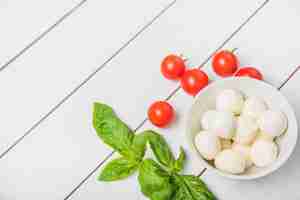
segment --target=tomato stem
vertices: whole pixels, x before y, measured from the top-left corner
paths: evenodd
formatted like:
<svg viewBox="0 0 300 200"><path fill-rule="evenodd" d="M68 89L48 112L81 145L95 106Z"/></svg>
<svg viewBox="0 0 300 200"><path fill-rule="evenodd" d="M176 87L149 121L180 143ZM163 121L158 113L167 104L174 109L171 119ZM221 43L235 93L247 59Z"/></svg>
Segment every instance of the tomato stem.
<svg viewBox="0 0 300 200"><path fill-rule="evenodd" d="M234 53L239 49L235 47L235 48L232 49L231 52Z"/></svg>
<svg viewBox="0 0 300 200"><path fill-rule="evenodd" d="M178 56L182 58L184 62L188 61L188 58L184 56L185 55L181 53L181 54Z"/></svg>

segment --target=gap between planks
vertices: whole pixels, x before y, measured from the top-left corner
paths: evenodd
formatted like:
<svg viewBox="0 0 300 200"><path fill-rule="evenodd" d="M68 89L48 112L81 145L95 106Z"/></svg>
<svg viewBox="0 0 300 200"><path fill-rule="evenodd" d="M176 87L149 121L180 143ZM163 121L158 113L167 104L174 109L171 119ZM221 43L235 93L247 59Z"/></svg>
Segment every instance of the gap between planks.
<svg viewBox="0 0 300 200"><path fill-rule="evenodd" d="M33 46L41 40L49 33L64 21L81 7L82 7L83 4L87 2L87 0L83 0L81 1L68 11L61 17L52 25L49 27L36 38L28 44L22 49L14 56L12 57L1 66L0 67L0 72L6 69L10 64L16 60L26 52Z"/></svg>
<svg viewBox="0 0 300 200"><path fill-rule="evenodd" d="M113 59L117 56L127 47L139 36L145 31L161 16L171 7L174 5L177 0L174 0L160 11L156 16L145 25L135 34L126 42L115 52L101 65L93 72L89 75L78 85L72 90L61 100L48 112L40 119L36 122L21 136L14 141L5 151L0 154L0 159L1 159L6 155L24 139L29 135L52 114L62 105L68 100L81 88L90 80L101 70Z"/></svg>
<svg viewBox="0 0 300 200"><path fill-rule="evenodd" d="M199 66L198 68L202 68L205 64L207 64L214 54L221 49L249 22L253 18L254 18L256 14L266 6L269 1L270 0L265 0L245 21L235 29L235 31L230 34L225 41L220 44L218 48L217 48L211 53L209 55ZM79 184L75 186L73 190L69 193L68 193L64 199L64 200L68 200L88 179L107 161L108 161L111 156L116 152L114 151L113 151L103 159L86 177L82 179ZM178 86L173 90L171 91L169 95L165 98L166 101L170 100L180 89L180 86ZM138 131L143 125L147 122L148 118L145 118L138 126L138 127L134 129L134 132ZM205 167L197 176L199 177L205 173L206 169Z"/></svg>

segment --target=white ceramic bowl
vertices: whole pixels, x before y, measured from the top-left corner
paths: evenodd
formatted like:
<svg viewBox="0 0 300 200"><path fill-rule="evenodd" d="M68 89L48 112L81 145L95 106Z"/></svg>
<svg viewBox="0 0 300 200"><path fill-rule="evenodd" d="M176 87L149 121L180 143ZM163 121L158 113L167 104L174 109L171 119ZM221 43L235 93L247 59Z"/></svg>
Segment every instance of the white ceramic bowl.
<svg viewBox="0 0 300 200"><path fill-rule="evenodd" d="M188 114L187 127L187 131L186 131L188 142L195 156L202 161L205 166L209 169L220 175L233 179L242 179L247 180L262 177L275 171L287 161L293 150L296 144L298 134L297 131L297 123L295 115L291 106L288 102L286 98L282 95L278 89L262 81L248 78L228 78L223 80L215 81L202 90L195 98L195 100ZM263 168L253 167L249 169L244 173L239 175L228 174L217 169L203 158L197 150L194 143L194 137L201 129L200 121L204 112L210 109L215 109L215 102L217 94L224 89L236 89L241 91L246 96L258 96L264 99L270 109L283 111L288 119L288 127L285 133L280 137L275 140L279 147L279 154L277 160L269 166Z"/></svg>

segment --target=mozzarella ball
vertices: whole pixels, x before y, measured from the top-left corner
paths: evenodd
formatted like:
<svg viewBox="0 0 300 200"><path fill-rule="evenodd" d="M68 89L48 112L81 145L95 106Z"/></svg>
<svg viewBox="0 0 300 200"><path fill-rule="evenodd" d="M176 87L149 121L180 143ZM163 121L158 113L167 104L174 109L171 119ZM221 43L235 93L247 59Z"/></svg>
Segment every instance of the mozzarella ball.
<svg viewBox="0 0 300 200"><path fill-rule="evenodd" d="M246 115L248 115L257 119L261 116L261 114L267 110L268 108L266 104L263 99L262 99L258 97L251 97L247 99L246 99L242 113Z"/></svg>
<svg viewBox="0 0 300 200"><path fill-rule="evenodd" d="M276 144L274 142L265 140L256 140L252 146L250 151L251 159L256 166L260 167L264 167L269 165L276 160L278 153L278 148Z"/></svg>
<svg viewBox="0 0 300 200"><path fill-rule="evenodd" d="M221 148L222 150L229 149L232 147L232 141L229 139L220 139L221 144Z"/></svg>
<svg viewBox="0 0 300 200"><path fill-rule="evenodd" d="M241 115L243 116L238 117L237 121L237 125L236 134L234 139L236 143L245 144L250 144L255 138L257 134L258 126L258 125L255 119L251 117L246 115Z"/></svg>
<svg viewBox="0 0 300 200"><path fill-rule="evenodd" d="M217 96L216 101L216 106L217 110L221 111L225 111L234 113L236 115L240 114L242 110L244 103L243 95L238 91L229 89L223 91Z"/></svg>
<svg viewBox="0 0 300 200"><path fill-rule="evenodd" d="M212 125L216 117L217 111L213 110L209 110L205 112L202 117L201 121L201 125L204 130L210 130L212 127Z"/></svg>
<svg viewBox="0 0 300 200"><path fill-rule="evenodd" d="M195 145L201 155L207 160L213 160L217 154L221 151L221 145L218 137L214 134L208 131L201 131L196 135L195 140Z"/></svg>
<svg viewBox="0 0 300 200"><path fill-rule="evenodd" d="M261 130L263 132L271 137L277 137L284 133L287 127L287 119L285 115L282 112L269 110L262 113L262 114L259 120L259 127Z"/></svg>
<svg viewBox="0 0 300 200"><path fill-rule="evenodd" d="M236 125L236 120L233 114L229 112L226 112L221 111L217 112L215 120L213 124L212 125L212 132L216 134L220 137L226 139L232 139L235 133Z"/></svg>
<svg viewBox="0 0 300 200"><path fill-rule="evenodd" d="M222 170L222 171L234 174L239 174L244 172L246 167L246 160L243 155L235 151L228 149L221 152L216 156L215 160L215 164L216 168Z"/></svg>
<svg viewBox="0 0 300 200"><path fill-rule="evenodd" d="M244 156L246 161L246 168L250 168L253 164L252 160L251 159L250 153L251 151L251 147L247 145L235 144L234 144L232 148L233 150L238 152Z"/></svg>

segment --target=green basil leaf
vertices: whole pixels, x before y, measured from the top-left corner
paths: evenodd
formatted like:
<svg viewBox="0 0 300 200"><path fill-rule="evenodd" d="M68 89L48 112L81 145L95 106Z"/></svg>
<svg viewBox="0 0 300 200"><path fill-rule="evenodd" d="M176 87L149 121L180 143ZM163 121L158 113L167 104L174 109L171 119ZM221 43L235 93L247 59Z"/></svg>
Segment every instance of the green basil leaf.
<svg viewBox="0 0 300 200"><path fill-rule="evenodd" d="M103 181L114 181L126 178L132 174L138 169L139 163L135 162L134 162L123 157L119 158L118 158L111 161L105 166L100 175L98 178L98 180Z"/></svg>
<svg viewBox="0 0 300 200"><path fill-rule="evenodd" d="M99 103L95 103L94 105L93 124L98 136L100 137L103 142L111 147L122 155L127 156L129 156L131 150L130 149L134 135L134 133L128 128L126 124L121 121L113 112L112 108L104 104Z"/></svg>
<svg viewBox="0 0 300 200"><path fill-rule="evenodd" d="M175 175L175 179L177 184L179 187L174 196L171 200L216 200L216 198L213 193L209 191L209 190L203 181L201 181L198 177L191 175Z"/></svg>
<svg viewBox="0 0 300 200"><path fill-rule="evenodd" d="M151 131L147 131L149 140L150 146L157 160L163 165L171 169L173 168L175 161L175 159L167 143L163 137L159 134L155 132L150 130Z"/></svg>
<svg viewBox="0 0 300 200"><path fill-rule="evenodd" d="M184 167L185 162L186 158L185 152L184 151L182 147L180 147L180 153L178 158L175 162L174 166L174 170L177 172L180 172Z"/></svg>
<svg viewBox="0 0 300 200"><path fill-rule="evenodd" d="M110 106L100 103L96 103L98 102L94 103L94 104L93 121L96 125L100 123L101 121L107 117L115 116L115 114L113 110Z"/></svg>
<svg viewBox="0 0 300 200"><path fill-rule="evenodd" d="M155 162L154 160L150 159L145 159L141 164L139 170L139 174L138 179L140 184L141 190L145 196L149 197L152 200L170 200L171 196L172 196L175 189L176 189L174 184L172 182L172 177Z"/></svg>
<svg viewBox="0 0 300 200"><path fill-rule="evenodd" d="M142 132L142 133L135 135L134 139L133 140L131 148L132 150L133 155L131 156L137 161L141 161L143 158L145 154L148 140L148 136L147 133Z"/></svg>

